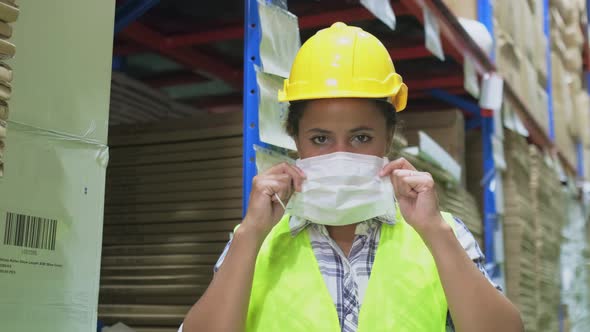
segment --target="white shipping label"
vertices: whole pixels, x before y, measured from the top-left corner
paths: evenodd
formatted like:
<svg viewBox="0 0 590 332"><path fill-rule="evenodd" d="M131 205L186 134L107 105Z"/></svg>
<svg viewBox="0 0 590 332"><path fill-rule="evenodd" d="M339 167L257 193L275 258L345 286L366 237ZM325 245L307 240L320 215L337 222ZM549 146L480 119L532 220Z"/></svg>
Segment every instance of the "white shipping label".
<svg viewBox="0 0 590 332"><path fill-rule="evenodd" d="M496 167L496 169L501 169L499 170L505 171L507 166L505 158L503 142L502 140L495 136L492 136L492 141L493 155L494 163Z"/></svg>
<svg viewBox="0 0 590 332"><path fill-rule="evenodd" d="M502 140L504 139L504 134L503 115L501 109L499 110L495 110L493 111L494 131L494 136Z"/></svg>
<svg viewBox="0 0 590 332"><path fill-rule="evenodd" d="M425 6L423 6L424 25L425 33L425 45L427 49L431 51L433 55L434 55L442 61L444 61L445 57L441 40L440 31L437 19L431 11Z"/></svg>
<svg viewBox="0 0 590 332"><path fill-rule="evenodd" d="M479 98L480 92L479 84L477 74L473 60L469 56L465 55L464 58L464 67L463 65L464 73L464 88L469 94L475 98Z"/></svg>
<svg viewBox="0 0 590 332"><path fill-rule="evenodd" d="M258 87L260 92L259 109L259 129L260 141L291 150L296 150L296 146L294 141L287 133L285 129L285 123L287 119L288 111L288 104L278 102L278 91L282 86L283 78L258 71L256 73Z"/></svg>
<svg viewBox="0 0 590 332"><path fill-rule="evenodd" d="M286 162L294 165L295 161L287 155L279 152L256 145L254 147L256 154L256 162L257 172L260 173L264 172L272 167L281 163Z"/></svg>
<svg viewBox="0 0 590 332"><path fill-rule="evenodd" d="M482 85L481 95L479 100L479 104L482 108L495 111L499 111L501 109L503 98L503 79L496 73L493 73L484 75Z"/></svg>
<svg viewBox="0 0 590 332"><path fill-rule="evenodd" d="M522 136L524 137L528 137L530 135L529 131L528 131L518 115L516 114L514 114L515 128L517 133Z"/></svg>
<svg viewBox="0 0 590 332"><path fill-rule="evenodd" d="M44 278L55 280L61 280L64 266L64 257L61 244L63 237L63 233L66 229L62 219L53 217L32 215L27 213L0 210L0 280L12 279L15 281L20 280L25 276L37 275Z"/></svg>
<svg viewBox="0 0 590 332"><path fill-rule="evenodd" d="M361 4L365 7L374 15L385 24L392 30L395 30L396 22L396 18L393 9L389 0L361 0Z"/></svg>
<svg viewBox="0 0 590 332"><path fill-rule="evenodd" d="M514 116L515 116L511 106L510 103L503 103L502 109L503 117L503 125L508 129L513 130L511 131L516 131Z"/></svg>
<svg viewBox="0 0 590 332"><path fill-rule="evenodd" d="M297 17L283 8L265 1L259 0L258 5L260 20L261 33L260 52L260 58L264 72L287 78L290 72L291 66L301 45Z"/></svg>

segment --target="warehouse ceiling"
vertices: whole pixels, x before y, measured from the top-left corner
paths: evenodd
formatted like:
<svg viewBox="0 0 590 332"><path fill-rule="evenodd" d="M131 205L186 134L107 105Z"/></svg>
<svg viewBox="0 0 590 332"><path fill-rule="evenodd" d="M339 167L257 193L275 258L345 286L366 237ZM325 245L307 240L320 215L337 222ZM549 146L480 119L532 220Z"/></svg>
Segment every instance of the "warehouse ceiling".
<svg viewBox="0 0 590 332"><path fill-rule="evenodd" d="M157 89L174 99L202 111L217 112L242 110L242 90L244 0L208 1L180 0L163 0L115 36L114 57L123 60L121 66L116 69ZM428 89L443 88L455 95L464 95L462 69L459 64L450 57L444 62L439 61L425 48L424 31L420 22L407 11L401 1L391 1L397 16L397 30L392 31L367 11L358 1L326 0L289 0L289 10L299 17L301 40L304 41L317 31L339 20L362 27L379 37L390 51L398 70L410 88L410 101L409 108L424 109L440 106L441 101L433 101ZM116 5L121 6L126 1L118 1Z"/></svg>

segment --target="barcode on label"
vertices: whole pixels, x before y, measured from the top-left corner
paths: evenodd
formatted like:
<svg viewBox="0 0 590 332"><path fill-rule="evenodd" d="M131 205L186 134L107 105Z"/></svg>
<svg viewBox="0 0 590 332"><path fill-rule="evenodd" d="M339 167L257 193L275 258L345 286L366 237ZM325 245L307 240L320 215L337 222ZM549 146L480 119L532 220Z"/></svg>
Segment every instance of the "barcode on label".
<svg viewBox="0 0 590 332"><path fill-rule="evenodd" d="M4 245L8 245L38 249L55 250L57 229L57 220L8 212L6 214L4 237L3 240Z"/></svg>

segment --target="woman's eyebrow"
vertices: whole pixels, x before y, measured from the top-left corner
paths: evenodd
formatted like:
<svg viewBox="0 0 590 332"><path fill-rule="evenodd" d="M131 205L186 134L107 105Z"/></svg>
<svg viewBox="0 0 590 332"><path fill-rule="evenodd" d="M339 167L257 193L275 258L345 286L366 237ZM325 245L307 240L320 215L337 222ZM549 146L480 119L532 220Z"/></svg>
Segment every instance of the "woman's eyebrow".
<svg viewBox="0 0 590 332"><path fill-rule="evenodd" d="M354 128L348 131L351 133L353 133L361 131L374 131L374 129L370 127L366 126L362 126Z"/></svg>
<svg viewBox="0 0 590 332"><path fill-rule="evenodd" d="M332 132L328 130L319 128L313 128L308 130L307 129L307 133L312 133L327 134L331 134Z"/></svg>

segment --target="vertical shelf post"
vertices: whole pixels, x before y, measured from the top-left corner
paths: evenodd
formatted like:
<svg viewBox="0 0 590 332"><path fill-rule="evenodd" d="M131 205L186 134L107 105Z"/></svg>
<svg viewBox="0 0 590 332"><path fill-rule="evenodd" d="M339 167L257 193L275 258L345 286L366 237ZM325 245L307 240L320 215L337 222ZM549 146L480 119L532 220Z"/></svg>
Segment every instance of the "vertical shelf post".
<svg viewBox="0 0 590 332"><path fill-rule="evenodd" d="M505 249L496 246L496 240L498 236L504 236L501 233L501 226L498 221L498 217L495 191L497 186L503 185L498 182L493 154L493 149L492 140L494 133L494 118L488 114L482 117L482 134L483 168L484 179L483 188L483 206L484 239L486 262L486 270L495 281L500 285L504 285L504 279L500 263L498 260L498 252ZM493 15L493 6L491 0L478 0L478 19L488 30L492 36L494 36Z"/></svg>
<svg viewBox="0 0 590 332"><path fill-rule="evenodd" d="M243 117L243 215L245 215L248 204L249 196L251 189L252 179L256 174L255 152L254 145L260 145L258 118L259 93L257 84L255 67L260 65L259 47L261 38L261 30L260 26L257 0L245 0L244 53L244 62Z"/></svg>
<svg viewBox="0 0 590 332"><path fill-rule="evenodd" d="M546 49L546 63L547 67L546 82L546 90L548 98L548 110L549 136L550 140L554 142L555 140L554 113L553 106L552 83L552 71L551 50L550 27L550 21L549 0L543 0L543 29L547 44Z"/></svg>

